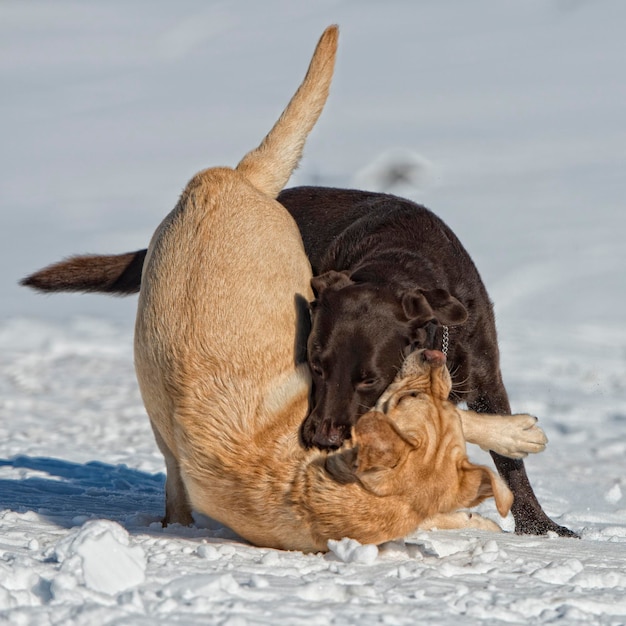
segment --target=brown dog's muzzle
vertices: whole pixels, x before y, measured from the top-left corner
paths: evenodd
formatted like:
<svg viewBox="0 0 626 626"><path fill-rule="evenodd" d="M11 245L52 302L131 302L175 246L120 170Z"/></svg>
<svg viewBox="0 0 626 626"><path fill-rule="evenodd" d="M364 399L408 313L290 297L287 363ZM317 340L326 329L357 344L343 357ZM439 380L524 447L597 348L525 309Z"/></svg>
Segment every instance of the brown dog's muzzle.
<svg viewBox="0 0 626 626"><path fill-rule="evenodd" d="M338 449L351 435L351 428L349 424L335 424L332 420L326 419L320 421L313 434L311 441L314 446L323 449ZM446 365L446 356L440 350L422 350L419 355L416 354L413 358L409 357L403 369L403 374L407 376L414 375L443 367ZM394 406L403 394L396 394ZM317 421L311 416L313 424ZM409 389L406 393L410 393Z"/></svg>
<svg viewBox="0 0 626 626"><path fill-rule="evenodd" d="M317 428L313 437L312 441L315 446L322 449L335 449L340 447L351 435L351 429L349 425L335 425L325 419Z"/></svg>

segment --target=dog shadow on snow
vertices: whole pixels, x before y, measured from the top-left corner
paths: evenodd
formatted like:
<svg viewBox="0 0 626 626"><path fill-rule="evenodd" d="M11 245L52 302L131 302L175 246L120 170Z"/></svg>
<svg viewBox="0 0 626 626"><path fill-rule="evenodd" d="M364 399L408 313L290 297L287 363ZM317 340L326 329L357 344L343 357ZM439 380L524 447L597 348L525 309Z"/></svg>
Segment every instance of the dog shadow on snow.
<svg viewBox="0 0 626 626"><path fill-rule="evenodd" d="M44 457L18 456L10 459L0 459L0 511L13 511L21 514L31 511L60 527L67 528L78 526L90 519L105 519L115 521L130 531L145 531L149 526L151 532L173 532L186 535L206 534L207 529L211 530L210 535L233 539L233 533L213 520L203 517L199 517L195 528L171 527L162 530L160 524L164 507L165 475L161 473L151 474L122 465L112 465L96 461L81 464L59 459Z"/></svg>

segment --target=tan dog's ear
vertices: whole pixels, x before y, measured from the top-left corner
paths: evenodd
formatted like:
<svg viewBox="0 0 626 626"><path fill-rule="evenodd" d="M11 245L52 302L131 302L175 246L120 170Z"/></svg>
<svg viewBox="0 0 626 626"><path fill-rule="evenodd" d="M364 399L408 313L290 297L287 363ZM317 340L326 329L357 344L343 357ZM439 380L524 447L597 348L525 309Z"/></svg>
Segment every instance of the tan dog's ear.
<svg viewBox="0 0 626 626"><path fill-rule="evenodd" d="M355 448L349 448L333 453L327 457L324 464L327 471L332 478L340 484L347 484L356 482L356 478L355 474L356 468L356 458L357 452Z"/></svg>
<svg viewBox="0 0 626 626"><path fill-rule="evenodd" d="M494 497L498 513L503 517L507 516L513 502L513 495L503 480L487 467L472 464L466 459L461 467L462 471L462 475L460 489L460 494L462 501L461 506L472 507L477 505L488 497Z"/></svg>
<svg viewBox="0 0 626 626"><path fill-rule="evenodd" d="M353 438L358 447L355 475L364 488L379 496L385 496L393 493L395 485L393 470L404 460L409 452L414 446L409 443L396 428L392 421L380 412L371 411L360 418L355 427Z"/></svg>

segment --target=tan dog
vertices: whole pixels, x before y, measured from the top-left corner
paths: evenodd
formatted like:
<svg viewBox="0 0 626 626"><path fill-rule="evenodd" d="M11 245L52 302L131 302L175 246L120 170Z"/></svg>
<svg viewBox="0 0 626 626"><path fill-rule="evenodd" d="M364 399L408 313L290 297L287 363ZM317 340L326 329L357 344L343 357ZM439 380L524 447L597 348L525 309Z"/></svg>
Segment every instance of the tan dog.
<svg viewBox="0 0 626 626"><path fill-rule="evenodd" d="M247 460L249 448L264 450L264 433L278 422L297 425L284 430L287 448L297 446L297 426L306 413L309 378L304 354L308 325L307 303L312 297L310 268L296 224L283 207L274 200L298 163L306 137L322 111L332 79L338 34L337 27L330 27L322 36L304 81L270 133L258 148L247 154L235 169L213 168L195 175L184 191L179 202L154 233L144 264L135 333L135 361L140 390L167 467L165 522L191 523L191 506L247 534L232 516L248 504L233 488Z"/></svg>
<svg viewBox="0 0 626 626"><path fill-rule="evenodd" d="M380 542L405 535L425 519L470 506L493 494L501 513L508 511L512 497L503 482L487 469L468 463L457 412L439 410L445 396L433 396L428 408L423 398L401 398L414 382L398 382L399 387L386 397L387 410L366 415L355 429L353 445L332 455L304 449L298 442L298 429L307 412L310 381L305 355L311 272L295 222L275 199L298 162L306 137L323 109L332 77L338 33L336 26L328 28L321 38L304 81L272 130L258 148L247 154L235 169L218 168L202 171L190 181L177 205L155 232L144 264L135 333L135 364L142 396L167 467L165 522L191 523L192 508L222 522L253 543L271 547L310 551L325 550L327 539L349 536L363 542ZM424 451L419 445L417 422L429 424ZM417 379L428 378L432 366L421 360ZM477 524L464 518L453 525Z"/></svg>
<svg viewBox="0 0 626 626"><path fill-rule="evenodd" d="M488 530L501 530L492 520L452 509L475 504L494 494L498 511L503 516L507 514L514 498L502 480L485 467L474 465L468 459L465 447L466 441L511 458L521 458L544 450L547 442L545 434L536 424L538 418L525 414L510 416L486 414L460 408L448 399L452 385L444 354L436 350L419 350L408 356L395 380L380 398L374 410L364 415L353 429L352 438L358 452L357 473L359 480L373 490L372 480L375 475L378 495L384 495L392 483L396 491L409 488L409 497L414 497L415 508L423 508L436 501L440 512L429 512L428 517L419 522L420 529L473 527ZM359 474L373 450L378 457L387 459L392 471L381 469L368 480ZM401 468L403 458L411 458L411 454L417 454L412 466ZM401 439L383 435L385 428L389 434L389 424ZM473 504L458 504L468 497L474 497ZM328 466L337 464L335 457L329 457ZM448 508L455 500L458 506Z"/></svg>

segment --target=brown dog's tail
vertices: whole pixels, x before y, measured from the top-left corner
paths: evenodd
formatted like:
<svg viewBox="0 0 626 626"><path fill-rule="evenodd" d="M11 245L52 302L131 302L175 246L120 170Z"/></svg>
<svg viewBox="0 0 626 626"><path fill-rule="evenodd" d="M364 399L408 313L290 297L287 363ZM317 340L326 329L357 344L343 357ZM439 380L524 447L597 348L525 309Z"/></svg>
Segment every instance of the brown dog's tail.
<svg viewBox="0 0 626 626"><path fill-rule="evenodd" d="M136 293L140 290L142 268L147 250L143 249L138 251L115 255L90 255L74 256L59 262L50 265L22 279L20 284L42 292L98 292L116 295L127 295Z"/></svg>
<svg viewBox="0 0 626 626"><path fill-rule="evenodd" d="M273 198L283 189L300 159L306 138L318 119L327 99L334 69L338 37L338 26L330 26L324 32L317 45L305 78L278 120L259 146L244 156L236 168L241 173L257 188Z"/></svg>

